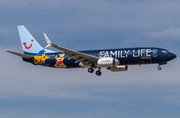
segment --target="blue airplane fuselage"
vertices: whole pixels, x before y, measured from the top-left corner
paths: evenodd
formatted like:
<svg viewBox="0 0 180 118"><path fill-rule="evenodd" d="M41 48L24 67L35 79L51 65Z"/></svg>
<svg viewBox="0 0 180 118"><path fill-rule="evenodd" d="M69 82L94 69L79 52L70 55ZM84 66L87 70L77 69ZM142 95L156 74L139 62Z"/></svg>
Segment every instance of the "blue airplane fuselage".
<svg viewBox="0 0 180 118"><path fill-rule="evenodd" d="M157 64L161 65L165 64L169 61L177 57L176 56L176 55L172 53L167 50L162 48L148 47L142 47L140 48L128 48L110 49L94 50L78 51L85 54L86 54L95 56L101 58L109 58L109 57L117 59L120 62L119 65L127 65L146 64ZM32 59L23 58L24 61L32 63L38 65L42 65L50 67L57 67L54 65L62 64L63 62L63 68L73 68L82 67L78 64L81 62L75 63L77 61L74 59L69 59L69 57L66 52L62 57L63 52L51 53L46 53L45 51L43 57L42 56L43 52L42 54L36 54L24 52L26 54L34 56L34 58ZM40 59L39 59L39 63L37 58L42 58ZM47 55L47 58L44 56ZM41 60L44 59L43 61Z"/></svg>

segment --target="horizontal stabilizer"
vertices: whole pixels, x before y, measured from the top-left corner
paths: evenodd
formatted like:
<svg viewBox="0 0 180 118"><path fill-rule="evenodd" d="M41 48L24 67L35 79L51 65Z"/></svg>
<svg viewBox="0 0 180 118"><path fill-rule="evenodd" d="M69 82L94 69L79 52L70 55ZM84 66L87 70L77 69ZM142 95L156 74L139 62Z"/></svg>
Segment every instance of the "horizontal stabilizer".
<svg viewBox="0 0 180 118"><path fill-rule="evenodd" d="M24 58L33 58L33 56L31 56L23 54L10 51L6 51L8 52L18 56Z"/></svg>

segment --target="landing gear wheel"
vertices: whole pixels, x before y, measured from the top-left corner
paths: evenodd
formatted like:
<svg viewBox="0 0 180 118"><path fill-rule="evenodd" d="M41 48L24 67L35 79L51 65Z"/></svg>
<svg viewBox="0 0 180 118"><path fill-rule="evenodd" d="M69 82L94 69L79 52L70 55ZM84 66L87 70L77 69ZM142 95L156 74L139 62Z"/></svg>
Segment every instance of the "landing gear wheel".
<svg viewBox="0 0 180 118"><path fill-rule="evenodd" d="M158 67L158 70L161 70L161 67Z"/></svg>
<svg viewBox="0 0 180 118"><path fill-rule="evenodd" d="M101 75L101 71L97 70L99 71L96 71L96 75L100 76Z"/></svg>
<svg viewBox="0 0 180 118"><path fill-rule="evenodd" d="M94 71L94 69L92 68L88 68L88 72L91 73L95 72Z"/></svg>

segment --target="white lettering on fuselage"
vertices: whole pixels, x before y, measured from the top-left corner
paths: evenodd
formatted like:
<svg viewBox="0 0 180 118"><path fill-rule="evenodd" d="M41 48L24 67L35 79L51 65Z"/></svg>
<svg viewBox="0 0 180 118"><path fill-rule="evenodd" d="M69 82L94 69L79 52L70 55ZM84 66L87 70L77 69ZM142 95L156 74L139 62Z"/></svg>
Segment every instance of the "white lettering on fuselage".
<svg viewBox="0 0 180 118"><path fill-rule="evenodd" d="M126 51L125 49L124 51L126 55L127 58L128 56L128 52L129 54L130 50Z"/></svg>
<svg viewBox="0 0 180 118"><path fill-rule="evenodd" d="M105 53L105 56L103 57L109 57L109 54L107 50Z"/></svg>
<svg viewBox="0 0 180 118"><path fill-rule="evenodd" d="M123 50L121 50L121 58L125 58L125 56L123 56Z"/></svg>
<svg viewBox="0 0 180 118"><path fill-rule="evenodd" d="M138 55L137 55L135 50L133 50L133 57L138 57Z"/></svg>
<svg viewBox="0 0 180 118"><path fill-rule="evenodd" d="M110 57L115 56L116 59L117 57L117 51L114 52L114 54L111 50L110 53Z"/></svg>
<svg viewBox="0 0 180 118"><path fill-rule="evenodd" d="M149 59L147 58L153 57L157 57L157 49L135 49L131 50L123 50L107 51L100 51L99 56L102 57L107 57L122 58L132 57L136 58L139 57L146 59L145 58Z"/></svg>

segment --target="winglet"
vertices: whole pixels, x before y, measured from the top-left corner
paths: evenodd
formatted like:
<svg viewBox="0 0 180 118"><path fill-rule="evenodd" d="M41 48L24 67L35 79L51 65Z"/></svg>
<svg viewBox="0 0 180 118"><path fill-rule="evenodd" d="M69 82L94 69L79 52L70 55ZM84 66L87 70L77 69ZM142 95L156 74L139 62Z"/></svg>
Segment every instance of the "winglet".
<svg viewBox="0 0 180 118"><path fill-rule="evenodd" d="M45 33L43 33L47 43L48 44L44 49L52 45L52 43Z"/></svg>

